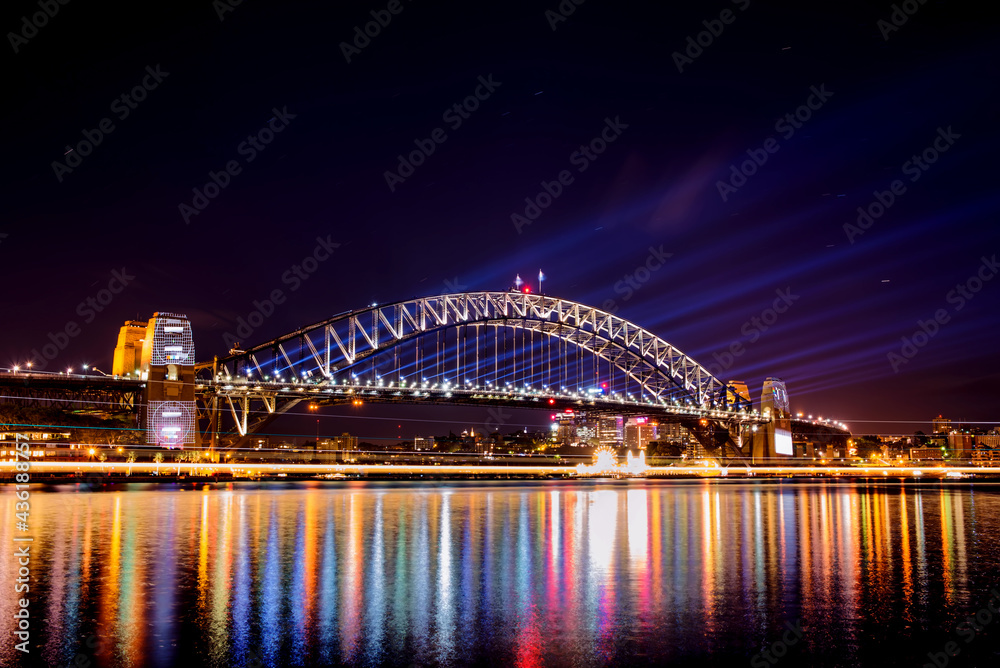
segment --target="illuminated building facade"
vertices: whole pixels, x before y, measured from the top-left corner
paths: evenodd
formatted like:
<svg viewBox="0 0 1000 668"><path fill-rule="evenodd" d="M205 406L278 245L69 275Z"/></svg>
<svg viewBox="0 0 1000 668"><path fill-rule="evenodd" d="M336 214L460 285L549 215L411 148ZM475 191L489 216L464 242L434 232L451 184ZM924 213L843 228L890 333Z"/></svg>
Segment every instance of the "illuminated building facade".
<svg viewBox="0 0 1000 668"><path fill-rule="evenodd" d="M747 384L742 381L731 380L726 384L727 394L727 403L731 405L741 402L751 402L750 393Z"/></svg>
<svg viewBox="0 0 1000 668"><path fill-rule="evenodd" d="M196 444L199 440L195 420L195 357L191 325L185 315L157 312L147 323L142 350L140 373L146 384L146 409L143 425L147 432L147 442L164 447L182 447Z"/></svg>
<svg viewBox="0 0 1000 668"><path fill-rule="evenodd" d="M754 435L753 446L753 458L792 457L795 453L792 439L791 422L792 415L790 410L788 394L784 382L777 378L769 377L764 380L761 398L761 415L771 420Z"/></svg>
<svg viewBox="0 0 1000 668"><path fill-rule="evenodd" d="M126 321L120 330L116 347L114 351L113 359L112 374L118 376L137 376L141 368L143 348L148 321Z"/></svg>
<svg viewBox="0 0 1000 668"><path fill-rule="evenodd" d="M649 442L657 439L657 430L658 424L645 417L637 417L633 418L629 418L624 427L624 444L627 449L645 449Z"/></svg>
<svg viewBox="0 0 1000 668"><path fill-rule="evenodd" d="M576 414L570 410L566 412L555 414L551 416L555 442L561 445L569 445L575 443L577 438L576 425Z"/></svg>
<svg viewBox="0 0 1000 668"><path fill-rule="evenodd" d="M620 445L623 441L622 428L624 419L620 416L612 416L610 417L601 417L598 421L598 438L599 444L603 446L614 447Z"/></svg>

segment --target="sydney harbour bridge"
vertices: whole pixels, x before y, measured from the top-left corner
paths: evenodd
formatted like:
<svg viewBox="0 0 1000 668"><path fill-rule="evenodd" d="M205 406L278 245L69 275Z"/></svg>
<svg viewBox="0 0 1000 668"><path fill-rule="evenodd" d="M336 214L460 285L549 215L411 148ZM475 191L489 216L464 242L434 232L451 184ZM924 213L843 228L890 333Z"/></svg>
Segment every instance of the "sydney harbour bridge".
<svg viewBox="0 0 1000 668"><path fill-rule="evenodd" d="M196 362L191 325L184 315L158 312L149 322L127 323L119 337L113 375L23 373L2 376L4 401L39 400L66 406L100 397L103 403L136 413L150 443L170 447L197 446L215 451L245 447L253 435L304 402L314 406L390 403L505 407L584 412L589 416L650 416L661 423L680 423L714 457L742 459L751 455L770 456L781 451L782 432L788 433L790 416L785 388L778 380L754 411L748 393L721 381L695 360L653 332L606 311L566 299L517 291L450 293L348 311L265 342L245 347L236 344L226 356Z"/></svg>

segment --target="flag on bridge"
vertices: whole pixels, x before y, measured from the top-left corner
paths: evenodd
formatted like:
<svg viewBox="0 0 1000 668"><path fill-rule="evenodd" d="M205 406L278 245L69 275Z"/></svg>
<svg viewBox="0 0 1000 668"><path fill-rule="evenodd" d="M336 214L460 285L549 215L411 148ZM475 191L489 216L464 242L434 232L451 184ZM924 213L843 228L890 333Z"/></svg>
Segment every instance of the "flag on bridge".
<svg viewBox="0 0 1000 668"><path fill-rule="evenodd" d="M540 269L538 274L539 288L539 293L542 293L542 281L545 280L545 276L541 269Z"/></svg>
<svg viewBox="0 0 1000 668"><path fill-rule="evenodd" d="M524 283L524 281L520 278L519 273L516 277L515 282L515 286L518 290Z"/></svg>

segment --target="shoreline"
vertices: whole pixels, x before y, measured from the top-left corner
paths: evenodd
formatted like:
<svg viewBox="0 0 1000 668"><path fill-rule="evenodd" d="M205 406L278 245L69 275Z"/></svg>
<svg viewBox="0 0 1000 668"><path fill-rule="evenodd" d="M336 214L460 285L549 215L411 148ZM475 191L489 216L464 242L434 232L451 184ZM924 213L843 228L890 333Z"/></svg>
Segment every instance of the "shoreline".
<svg viewBox="0 0 1000 668"><path fill-rule="evenodd" d="M506 473L499 472L464 474L451 473L347 475L335 478L307 474L247 476L174 474L142 475L89 474L84 476L74 476L55 474L33 474L32 484L47 487L79 486L90 490L134 484L151 485L203 485L321 483L325 486L363 482L379 483L394 482L408 483L473 482L505 481L546 483L561 482L619 484L712 482L722 484L728 483L807 484L817 483L856 484L886 483L911 486L927 483L936 485L1000 484L1000 471L957 478L938 476L914 476L902 473L891 475L860 473L852 475L778 474L721 476L681 473L665 475L632 476ZM3 479L6 484L14 481Z"/></svg>

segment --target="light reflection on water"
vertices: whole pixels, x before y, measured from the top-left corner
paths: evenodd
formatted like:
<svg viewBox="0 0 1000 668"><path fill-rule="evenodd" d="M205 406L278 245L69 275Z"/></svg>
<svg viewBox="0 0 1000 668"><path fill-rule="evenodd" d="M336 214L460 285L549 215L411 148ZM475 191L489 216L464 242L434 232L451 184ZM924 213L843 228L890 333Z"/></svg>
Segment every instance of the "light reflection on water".
<svg viewBox="0 0 1000 668"><path fill-rule="evenodd" d="M988 485L954 487L805 483L630 482L305 484L272 486L232 485L201 489L132 485L105 492L41 491L32 494L32 659L68 666L81 654L98 666L415 665L563 665L656 664L668 661L748 664L756 654L781 638L787 622L801 621L805 635L788 656L813 665L858 665L894 649L887 663L922 662L954 636L954 622L983 607L1000 581L1000 499ZM10 546L14 532L13 493L0 499L0 531ZM13 638L14 596L0 596L0 634ZM23 658L7 642L0 649L0 663L10 666ZM969 648L995 660L989 638ZM6 580L17 568L8 549L2 558Z"/></svg>

